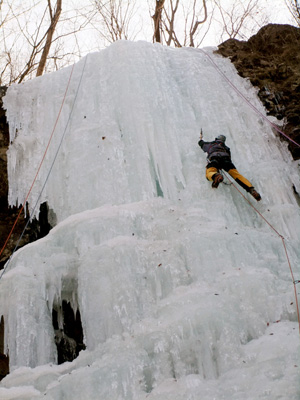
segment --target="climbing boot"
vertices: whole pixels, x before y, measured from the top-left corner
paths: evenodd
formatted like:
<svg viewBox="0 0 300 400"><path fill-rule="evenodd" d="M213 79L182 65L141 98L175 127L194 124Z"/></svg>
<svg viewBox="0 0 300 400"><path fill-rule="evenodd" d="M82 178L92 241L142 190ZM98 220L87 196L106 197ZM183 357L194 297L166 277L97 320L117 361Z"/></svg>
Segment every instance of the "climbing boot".
<svg viewBox="0 0 300 400"><path fill-rule="evenodd" d="M212 188L217 188L222 181L223 181L223 177L220 173L216 173L215 175L214 173L213 179Z"/></svg>
<svg viewBox="0 0 300 400"><path fill-rule="evenodd" d="M249 191L252 196L258 201L262 200L261 199L261 197L259 193L252 187Z"/></svg>

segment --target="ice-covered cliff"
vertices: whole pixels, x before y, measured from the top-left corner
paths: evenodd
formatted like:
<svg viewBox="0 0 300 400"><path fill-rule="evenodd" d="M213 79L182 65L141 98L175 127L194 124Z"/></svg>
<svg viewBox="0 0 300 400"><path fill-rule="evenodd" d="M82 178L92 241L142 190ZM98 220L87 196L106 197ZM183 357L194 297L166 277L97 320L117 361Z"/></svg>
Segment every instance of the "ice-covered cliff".
<svg viewBox="0 0 300 400"><path fill-rule="evenodd" d="M4 100L10 127L11 143L8 154L9 204L22 203L34 181L28 200L31 215L36 214L41 203L47 201L56 225L46 237L16 252L0 281L0 313L3 317L5 330L5 349L9 353L11 373L0 383L0 396L6 399L139 400L286 399L299 400L299 333L293 284L283 242L277 232L284 237L288 254L296 279L300 279L299 260L300 215L299 210L299 167L266 121L242 100L201 50L168 48L143 42L134 43L121 41L98 53L90 54L76 65L10 88ZM243 195L258 209L253 209L234 186L227 181L214 191L205 177L205 155L197 145L201 126L206 140L212 140L218 134L225 134L237 168L252 182L262 195L260 204L243 191ZM57 352L54 339L53 310L58 314L58 326L63 330L65 321L60 311L64 301L80 312L85 348L74 361L57 365ZM252 86L238 75L229 61L206 49L220 69L260 112L265 113Z"/></svg>

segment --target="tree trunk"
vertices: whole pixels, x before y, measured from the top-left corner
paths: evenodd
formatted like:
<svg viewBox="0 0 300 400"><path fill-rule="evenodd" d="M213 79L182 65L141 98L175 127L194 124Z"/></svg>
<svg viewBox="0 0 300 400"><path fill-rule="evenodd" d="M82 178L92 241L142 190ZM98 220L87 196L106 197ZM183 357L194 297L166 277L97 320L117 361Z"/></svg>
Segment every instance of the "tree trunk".
<svg viewBox="0 0 300 400"><path fill-rule="evenodd" d="M52 15L52 12L50 0L48 0L48 3L51 20L51 23L47 34L46 41L38 67L36 76L40 76L43 74L47 59L50 49L52 42L53 35L61 13L62 9L62 0L57 0L55 13L56 14Z"/></svg>
<svg viewBox="0 0 300 400"><path fill-rule="evenodd" d="M156 4L155 13L152 17L154 21L154 36L155 42L161 42L161 34L160 30L161 26L161 17L162 11L164 4L165 0L156 0Z"/></svg>

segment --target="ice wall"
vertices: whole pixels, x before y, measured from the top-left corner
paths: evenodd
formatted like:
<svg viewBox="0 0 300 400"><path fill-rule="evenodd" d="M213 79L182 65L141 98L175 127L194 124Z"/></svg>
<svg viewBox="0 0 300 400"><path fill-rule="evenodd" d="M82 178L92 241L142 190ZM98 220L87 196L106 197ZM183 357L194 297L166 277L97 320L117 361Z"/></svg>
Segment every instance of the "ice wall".
<svg viewBox="0 0 300 400"><path fill-rule="evenodd" d="M203 128L207 140L213 139L217 134L224 133L233 152L233 158L240 170L261 190L265 190L264 198L270 207L287 201L282 197L281 190L275 191L274 186L286 185L289 189L293 183L300 189L284 145L277 146L269 125L249 108L224 80L201 51L189 49L172 49L145 43L118 42L106 50L91 54L76 64L62 112L57 124L54 136L29 201L31 210L38 199L38 204L46 200L57 215L58 222L75 213L107 204L122 204L150 199L159 195L176 202L181 195L190 203L201 198L211 201L216 196L207 192L207 182L203 180L204 154L200 154L197 144L199 129ZM22 203L33 180L57 118L71 71L71 67L11 88L4 100L10 127L11 144L9 151L9 204ZM263 112L262 107L250 85L237 76L230 62L215 55L215 61L236 85L242 85L241 91ZM50 177L39 200L39 196L62 137L65 136ZM286 163L278 163L283 157ZM286 195L294 196L290 190ZM289 198L288 203L295 202Z"/></svg>
<svg viewBox="0 0 300 400"><path fill-rule="evenodd" d="M293 187L300 193L299 168L265 120L255 113L232 89L201 50L168 48L143 42L117 42L106 50L89 55L75 66L70 85L49 149L29 199L30 211L46 200L57 217L57 225L48 236L19 250L0 281L0 313L5 319L5 346L9 353L12 373L0 384L0 394L9 399L124 399L187 400L283 398L294 400L300 397L297 352L299 345L295 301L289 268L281 239L227 180L215 191L205 179L205 155L197 145L200 127L204 132L204 139L209 140L222 133L226 135L236 166L255 186L262 195L260 204L243 192L262 215L285 237L291 264L299 275L299 249L300 217L298 199ZM10 204L23 201L31 184L56 121L71 71L67 69L10 88L4 100L10 127L11 145L8 153L9 161ZM63 300L70 302L74 310L80 308L86 348L74 362L57 366L51 312ZM223 72L260 111L265 113L251 85L239 77L229 61L206 49Z"/></svg>

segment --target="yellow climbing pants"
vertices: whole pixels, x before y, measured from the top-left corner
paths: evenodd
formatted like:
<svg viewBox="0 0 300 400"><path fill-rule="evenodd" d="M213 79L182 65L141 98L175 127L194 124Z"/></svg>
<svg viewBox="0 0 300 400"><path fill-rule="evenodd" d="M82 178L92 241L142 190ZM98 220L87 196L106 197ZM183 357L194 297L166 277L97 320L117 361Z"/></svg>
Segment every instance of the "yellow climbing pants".
<svg viewBox="0 0 300 400"><path fill-rule="evenodd" d="M236 180L236 182L242 186L245 190L249 191L250 188L254 186L244 177L239 173L237 169L231 169L227 171L232 178ZM206 169L206 178L210 181L212 181L215 174L219 172L219 170L215 167L210 167Z"/></svg>

